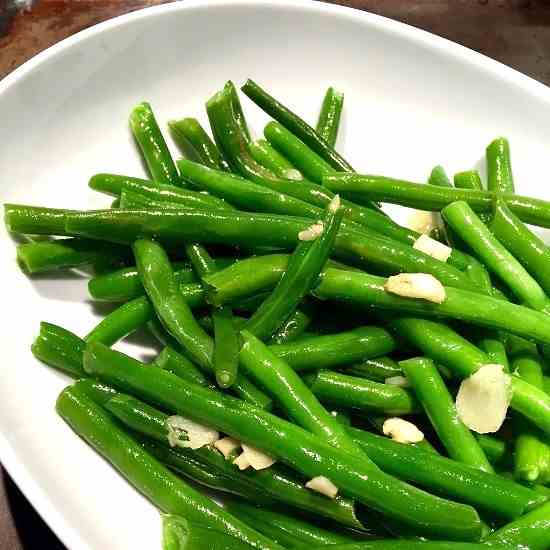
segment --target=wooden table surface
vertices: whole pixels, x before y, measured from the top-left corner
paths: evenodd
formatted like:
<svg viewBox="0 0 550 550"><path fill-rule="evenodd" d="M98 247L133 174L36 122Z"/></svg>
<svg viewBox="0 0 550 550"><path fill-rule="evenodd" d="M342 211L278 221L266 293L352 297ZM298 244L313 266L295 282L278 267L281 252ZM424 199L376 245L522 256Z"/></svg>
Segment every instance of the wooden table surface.
<svg viewBox="0 0 550 550"><path fill-rule="evenodd" d="M334 3L365 10L402 21L445 37L492 57L550 86L550 0L330 0ZM87 27L112 17L144 7L165 3L169 0L34 0L0 0L0 79L35 54L64 38ZM7 475L3 473L0 477L0 550L26 550L38 547L54 550L63 550L63 546L43 523Z"/></svg>

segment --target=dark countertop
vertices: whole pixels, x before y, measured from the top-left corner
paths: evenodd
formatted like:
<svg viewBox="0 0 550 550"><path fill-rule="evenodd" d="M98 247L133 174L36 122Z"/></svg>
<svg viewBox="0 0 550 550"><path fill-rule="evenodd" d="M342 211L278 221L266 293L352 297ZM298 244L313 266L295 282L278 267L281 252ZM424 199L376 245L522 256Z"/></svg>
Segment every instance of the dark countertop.
<svg viewBox="0 0 550 550"><path fill-rule="evenodd" d="M445 37L498 60L550 86L550 0L331 0L332 3L363 9L401 21ZM64 38L92 25L115 16L147 6L167 3L168 0L28 0L29 9L20 10L21 0L0 0L0 79L35 54ZM49 550L64 550L63 546L47 528L8 476L0 474L0 550L26 550L40 546Z"/></svg>

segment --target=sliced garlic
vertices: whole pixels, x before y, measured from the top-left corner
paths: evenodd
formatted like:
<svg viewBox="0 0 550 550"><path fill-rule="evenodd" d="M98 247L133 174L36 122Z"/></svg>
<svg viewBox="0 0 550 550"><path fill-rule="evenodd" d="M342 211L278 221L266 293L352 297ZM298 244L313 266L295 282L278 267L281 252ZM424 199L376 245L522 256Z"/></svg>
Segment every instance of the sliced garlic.
<svg viewBox="0 0 550 550"><path fill-rule="evenodd" d="M230 437L225 437L220 439L214 443L214 447L221 452L225 459L226 459L237 449L241 447L241 443L238 441Z"/></svg>
<svg viewBox="0 0 550 550"><path fill-rule="evenodd" d="M406 388L410 387L410 384L406 377L398 375L398 376L389 377L384 380L385 384L387 384L401 387Z"/></svg>
<svg viewBox="0 0 550 550"><path fill-rule="evenodd" d="M246 469L251 466L247 456L245 452L242 452L233 462L241 471Z"/></svg>
<svg viewBox="0 0 550 550"><path fill-rule="evenodd" d="M328 209L331 213L335 213L341 206L341 202L340 198L338 194L336 194L332 199L330 203L329 204Z"/></svg>
<svg viewBox="0 0 550 550"><path fill-rule="evenodd" d="M435 228L440 226L440 218L438 213L427 211L415 210L409 218L406 225L410 229L422 234L428 234Z"/></svg>
<svg viewBox="0 0 550 550"><path fill-rule="evenodd" d="M423 234L413 243L413 248L422 252L434 258L443 262L447 261L452 252L452 248L424 234Z"/></svg>
<svg viewBox="0 0 550 550"><path fill-rule="evenodd" d="M405 297L423 299L436 303L441 303L445 300L446 296L445 290L440 281L430 274L422 273L405 273L389 277L384 285L384 289L388 292Z"/></svg>
<svg viewBox="0 0 550 550"><path fill-rule="evenodd" d="M324 476L317 476L309 480L305 485L306 487L312 490L325 495L330 498L334 499L338 493L338 489L329 479Z"/></svg>
<svg viewBox="0 0 550 550"><path fill-rule="evenodd" d="M256 448L249 445L243 443L242 445L243 453L252 468L256 470L260 470L268 468L275 463L275 459Z"/></svg>
<svg viewBox="0 0 550 550"><path fill-rule="evenodd" d="M310 226L304 230L299 232L298 237L299 241L311 241L316 239L323 233L324 229L324 224L320 221Z"/></svg>
<svg viewBox="0 0 550 550"><path fill-rule="evenodd" d="M288 169L284 171L283 176L284 178L297 181L303 180L303 176L302 175L298 170L294 169Z"/></svg>
<svg viewBox="0 0 550 550"><path fill-rule="evenodd" d="M413 443L418 443L424 439L424 434L412 423L403 419L395 417L396 418L389 418L385 420L382 430L384 434L391 437L395 441L406 444Z"/></svg>
<svg viewBox="0 0 550 550"><path fill-rule="evenodd" d="M168 441L171 446L179 446L185 448L197 449L216 442L219 438L219 433L215 430L207 426L203 425L181 416L176 415L168 417L166 424L168 432Z"/></svg>
<svg viewBox="0 0 550 550"><path fill-rule="evenodd" d="M512 394L510 376L503 371L502 365L496 364L486 364L468 378L462 381L456 399L456 407L459 417L466 426L477 433L493 433L498 431L504 422Z"/></svg>

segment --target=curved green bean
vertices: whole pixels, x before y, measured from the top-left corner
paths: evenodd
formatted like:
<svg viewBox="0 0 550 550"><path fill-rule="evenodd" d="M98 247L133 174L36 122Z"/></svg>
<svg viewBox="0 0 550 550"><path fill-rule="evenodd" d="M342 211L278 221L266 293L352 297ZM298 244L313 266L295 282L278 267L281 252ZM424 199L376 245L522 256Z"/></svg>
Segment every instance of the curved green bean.
<svg viewBox="0 0 550 550"><path fill-rule="evenodd" d="M160 353L154 360L152 364L175 375L188 380L193 383L203 386L209 386L209 382L202 372L186 357L175 350L167 344Z"/></svg>
<svg viewBox="0 0 550 550"><path fill-rule="evenodd" d="M253 159L259 164L272 172L278 177L288 179L293 179L299 181L304 179L302 174L282 155L275 149L263 138L249 144L250 153Z"/></svg>
<svg viewBox="0 0 550 550"><path fill-rule="evenodd" d="M344 94L332 87L329 87L325 94L318 120L316 128L316 132L334 149L337 138L344 101Z"/></svg>
<svg viewBox="0 0 550 550"><path fill-rule="evenodd" d="M486 150L487 178L487 188L491 191L506 193L515 193L511 164L509 144L507 139L500 137L491 142Z"/></svg>

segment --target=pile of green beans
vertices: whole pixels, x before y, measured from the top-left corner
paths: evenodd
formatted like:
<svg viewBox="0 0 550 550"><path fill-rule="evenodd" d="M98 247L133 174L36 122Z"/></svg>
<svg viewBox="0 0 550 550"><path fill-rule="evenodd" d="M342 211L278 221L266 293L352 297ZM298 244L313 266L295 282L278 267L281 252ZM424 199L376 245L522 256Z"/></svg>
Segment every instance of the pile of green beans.
<svg viewBox="0 0 550 550"><path fill-rule="evenodd" d="M344 94L330 86L320 100L319 118L311 125L250 79L241 90L273 119L264 126L264 139L253 141L235 85L229 81L205 103L211 132L192 116L169 121L166 129L184 158L174 159L150 103L141 103L132 110L128 121L148 173L142 177L98 172L89 179L89 189L116 198L109 208L85 211L13 204L4 205L6 229L28 241L17 246L16 260L27 275L91 271L87 292L93 301L113 306L84 336L44 321L31 348L34 357L73 379L58 397L56 408L61 418L163 513L163 549L168 550L215 548L273 550L332 547L336 550L447 550L550 550L550 371L547 363L550 346L550 251L527 224L550 227L550 202L516 194L509 142L500 136L485 151L486 171L463 170L450 179L442 166L434 167L426 184L356 173L336 148L344 104ZM509 388L509 412L496 433L477 433L458 402L469 378L487 365L499 365ZM430 212L435 224L423 235L392 220L379 207L384 201ZM162 345L147 364L112 349L121 340L146 330ZM437 299L410 283L406 291L391 291L387 278L403 274L425 274L439 291ZM190 481L225 496L223 508L189 485Z"/></svg>

